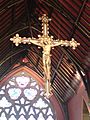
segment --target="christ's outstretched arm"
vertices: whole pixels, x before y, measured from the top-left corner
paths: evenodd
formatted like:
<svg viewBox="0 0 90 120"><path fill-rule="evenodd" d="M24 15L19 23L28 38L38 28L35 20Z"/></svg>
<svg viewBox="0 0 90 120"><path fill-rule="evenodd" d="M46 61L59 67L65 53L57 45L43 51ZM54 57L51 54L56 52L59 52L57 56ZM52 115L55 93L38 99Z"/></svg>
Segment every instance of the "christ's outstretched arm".
<svg viewBox="0 0 90 120"><path fill-rule="evenodd" d="M79 45L81 44L76 42L78 41L73 40L75 39L73 37L71 41L66 40L62 40L56 39L58 40L53 40L51 44L52 47L59 46L59 45L68 47L69 46L73 48L74 49Z"/></svg>
<svg viewBox="0 0 90 120"><path fill-rule="evenodd" d="M69 41L65 40L61 40L57 39L58 40L53 40L51 44L52 47L59 46L59 45L64 46L66 45L69 46Z"/></svg>
<svg viewBox="0 0 90 120"><path fill-rule="evenodd" d="M22 38L22 43L25 43L23 44L28 43L28 44L32 43L38 46L42 47L41 44L41 40L40 39L32 38L28 37L30 38Z"/></svg>

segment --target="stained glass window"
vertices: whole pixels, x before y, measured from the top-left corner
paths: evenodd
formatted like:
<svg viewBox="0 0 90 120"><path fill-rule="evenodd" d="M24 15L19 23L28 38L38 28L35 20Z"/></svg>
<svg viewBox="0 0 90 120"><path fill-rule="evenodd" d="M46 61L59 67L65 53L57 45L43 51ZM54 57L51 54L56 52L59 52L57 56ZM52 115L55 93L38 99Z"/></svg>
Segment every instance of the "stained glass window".
<svg viewBox="0 0 90 120"><path fill-rule="evenodd" d="M15 75L11 78L1 85L0 86L0 120L56 120L56 115L52 105L49 99L48 99L43 95L44 91L42 87L38 84L38 82L24 72L20 72L17 76L17 74Z"/></svg>

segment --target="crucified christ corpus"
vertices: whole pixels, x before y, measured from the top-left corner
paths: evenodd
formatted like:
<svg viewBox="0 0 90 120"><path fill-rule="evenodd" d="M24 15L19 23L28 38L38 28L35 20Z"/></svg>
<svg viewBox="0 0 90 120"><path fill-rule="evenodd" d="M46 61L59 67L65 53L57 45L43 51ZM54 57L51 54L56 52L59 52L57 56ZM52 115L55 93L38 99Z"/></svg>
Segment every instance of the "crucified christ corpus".
<svg viewBox="0 0 90 120"><path fill-rule="evenodd" d="M50 73L51 65L50 52L52 47L59 46L59 45L68 47L69 46L73 48L74 49L79 45L81 44L79 43L77 43L74 39L73 37L71 41L63 40L56 39L58 40L53 40L53 36L49 36L48 33L49 35L49 26L48 22L52 20L50 19L46 16L46 14L43 15L43 16L38 19L41 20L42 20L42 35L38 35L38 38L32 38L28 37L30 38L22 37L24 38L19 37L19 34L15 34L17 35L12 38L9 40L13 41L13 44L14 42L17 47L20 43L24 43L24 44L28 43L28 44L32 43L36 45L38 45L38 46L43 48L43 65L44 73L45 89L45 96L49 98L51 95L52 94L51 89L51 81L50 83L51 77Z"/></svg>

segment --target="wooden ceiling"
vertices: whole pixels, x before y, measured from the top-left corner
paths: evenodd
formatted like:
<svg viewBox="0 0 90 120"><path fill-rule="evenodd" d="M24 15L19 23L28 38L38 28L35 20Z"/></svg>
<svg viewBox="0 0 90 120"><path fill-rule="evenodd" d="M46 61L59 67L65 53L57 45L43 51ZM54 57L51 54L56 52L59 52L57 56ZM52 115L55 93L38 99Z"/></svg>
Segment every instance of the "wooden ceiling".
<svg viewBox="0 0 90 120"><path fill-rule="evenodd" d="M54 35L54 39L60 38L58 39L64 39L71 40L71 38L73 38L78 42L81 44L77 47L75 51L70 48L61 47L61 46L52 49L51 54L52 67L51 70L51 81L54 92L60 101L65 102L67 102L77 91L77 89L81 81L81 79L84 83L89 96L90 96L90 11L90 4L89 0L52 0L0 0L0 78L2 79L6 74L12 70L14 65L18 63L18 66L26 66L30 67L34 70L41 76L43 77L42 56L42 49L40 49L36 46L32 44L30 45L25 45L21 44L21 45L17 47L11 42L10 41L10 37L12 37L17 33L19 33L22 37L24 36L37 37L38 34L42 34L41 31L41 22L37 19L44 14L47 14L52 20L50 23L50 35ZM21 60L23 59L27 59L27 61L25 62Z"/></svg>

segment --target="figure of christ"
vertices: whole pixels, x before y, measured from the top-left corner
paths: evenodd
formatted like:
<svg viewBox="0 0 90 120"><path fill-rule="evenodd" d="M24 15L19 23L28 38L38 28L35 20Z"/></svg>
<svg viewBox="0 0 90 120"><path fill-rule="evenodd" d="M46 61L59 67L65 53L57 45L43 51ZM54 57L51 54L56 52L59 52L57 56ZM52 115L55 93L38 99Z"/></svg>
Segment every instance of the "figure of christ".
<svg viewBox="0 0 90 120"><path fill-rule="evenodd" d="M50 97L51 94L52 96L51 89L51 81L50 83L51 77L50 75L51 71L50 73L51 66L51 62L50 55L51 57L50 53L52 45L51 44L51 40L50 42L47 38L45 39L46 38L39 40L41 39L30 39L30 43L32 43L39 46L43 48L42 54L43 52L43 56L42 59L43 57L43 62L44 76L45 92L45 96Z"/></svg>

